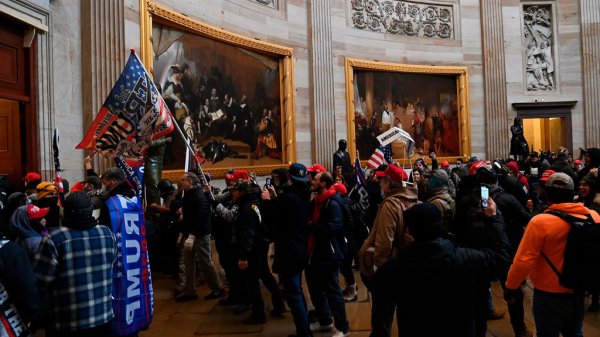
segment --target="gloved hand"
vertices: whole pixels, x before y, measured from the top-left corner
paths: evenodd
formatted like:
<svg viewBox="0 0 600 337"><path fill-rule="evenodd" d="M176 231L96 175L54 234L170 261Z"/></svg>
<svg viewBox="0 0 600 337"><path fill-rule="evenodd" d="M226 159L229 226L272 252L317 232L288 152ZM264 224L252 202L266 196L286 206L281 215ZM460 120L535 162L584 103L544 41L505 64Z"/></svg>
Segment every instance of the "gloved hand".
<svg viewBox="0 0 600 337"><path fill-rule="evenodd" d="M513 304L517 302L523 297L523 293L521 289L520 288L514 289L510 289L506 288L504 291L504 297L505 301L509 304Z"/></svg>

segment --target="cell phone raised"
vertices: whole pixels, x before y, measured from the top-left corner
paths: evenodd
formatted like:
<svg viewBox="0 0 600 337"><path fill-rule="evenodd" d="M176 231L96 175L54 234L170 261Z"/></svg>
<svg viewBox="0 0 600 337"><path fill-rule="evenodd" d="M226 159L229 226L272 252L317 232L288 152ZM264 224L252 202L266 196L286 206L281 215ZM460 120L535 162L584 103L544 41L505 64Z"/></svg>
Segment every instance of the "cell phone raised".
<svg viewBox="0 0 600 337"><path fill-rule="evenodd" d="M271 185L271 178L269 177L267 177L265 183L264 188L268 189Z"/></svg>
<svg viewBox="0 0 600 337"><path fill-rule="evenodd" d="M489 190L487 186L481 186L481 205L484 209L488 207Z"/></svg>

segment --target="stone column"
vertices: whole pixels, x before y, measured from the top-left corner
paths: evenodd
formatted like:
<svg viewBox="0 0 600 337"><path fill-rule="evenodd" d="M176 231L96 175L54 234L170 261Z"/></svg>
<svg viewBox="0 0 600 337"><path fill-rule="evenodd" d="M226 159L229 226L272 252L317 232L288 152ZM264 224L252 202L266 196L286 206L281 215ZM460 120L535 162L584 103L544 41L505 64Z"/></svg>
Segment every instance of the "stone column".
<svg viewBox="0 0 600 337"><path fill-rule="evenodd" d="M584 142L586 147L600 147L600 134L598 131L600 128L600 95L597 94L600 87L600 2L597 0L580 0L582 53L583 83L584 124L585 131Z"/></svg>
<svg viewBox="0 0 600 337"><path fill-rule="evenodd" d="M484 91L484 103L486 150L486 158L491 160L496 157L507 157L509 150L508 131L510 127L507 103L506 77L503 26L502 0L481 0L482 43L483 49Z"/></svg>
<svg viewBox="0 0 600 337"><path fill-rule="evenodd" d="M120 74L127 60L127 51L125 47L124 20L124 0L83 0L81 6L82 48L81 52L82 58L82 67L83 121L84 133L87 131ZM94 168L99 174L114 164L96 154L94 158Z"/></svg>
<svg viewBox="0 0 600 337"><path fill-rule="evenodd" d="M337 148L335 117L333 58L331 19L332 15L331 6L331 0L320 0L318 1L310 1L310 11L309 26L311 30L311 52L310 59L312 66L312 98L314 113L313 123L314 135L313 139L314 149L314 160L331 170L333 154Z"/></svg>

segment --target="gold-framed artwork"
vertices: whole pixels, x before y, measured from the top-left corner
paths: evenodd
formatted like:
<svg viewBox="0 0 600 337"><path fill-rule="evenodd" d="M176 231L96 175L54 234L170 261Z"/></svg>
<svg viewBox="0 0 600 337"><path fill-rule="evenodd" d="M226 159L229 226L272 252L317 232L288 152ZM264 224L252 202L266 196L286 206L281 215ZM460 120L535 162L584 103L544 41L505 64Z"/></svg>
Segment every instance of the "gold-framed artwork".
<svg viewBox="0 0 600 337"><path fill-rule="evenodd" d="M378 145L377 136L392 127L398 127L409 133L416 142L412 156L407 156L404 144L392 143L393 160L407 162L421 156L428 160L430 151L435 151L439 160L453 161L468 158L471 152L470 140L468 68L459 66L433 66L398 64L350 58L345 58L346 81L347 117L349 151L355 156L358 151L360 161L367 161Z"/></svg>
<svg viewBox="0 0 600 337"><path fill-rule="evenodd" d="M289 166L296 159L293 76L293 49L233 33L207 24L152 1L140 0L141 26L141 54L142 60L151 73L174 117L204 162L202 169L217 178L223 177L229 168L245 169L259 175L266 175L276 168ZM186 146L181 136L174 132L165 152L163 177L176 181L183 171L186 160Z"/></svg>

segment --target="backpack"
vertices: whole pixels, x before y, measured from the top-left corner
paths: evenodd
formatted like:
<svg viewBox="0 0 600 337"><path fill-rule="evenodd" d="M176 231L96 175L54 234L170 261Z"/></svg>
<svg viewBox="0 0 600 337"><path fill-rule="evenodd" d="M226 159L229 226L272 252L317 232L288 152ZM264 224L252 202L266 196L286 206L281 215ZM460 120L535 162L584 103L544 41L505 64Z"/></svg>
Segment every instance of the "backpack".
<svg viewBox="0 0 600 337"><path fill-rule="evenodd" d="M362 242L369 236L370 230L366 220L366 213L358 202L348 197L343 197L345 204L343 208L344 216L344 226L346 233L354 238L358 242Z"/></svg>
<svg viewBox="0 0 600 337"><path fill-rule="evenodd" d="M568 234L564 257L562 273L556 267L542 251L542 256L558 276L560 284L565 287L579 291L596 291L600 283L600 223L596 223L589 213L584 220L559 211L547 211L546 213L556 216L569 223L571 228Z"/></svg>

